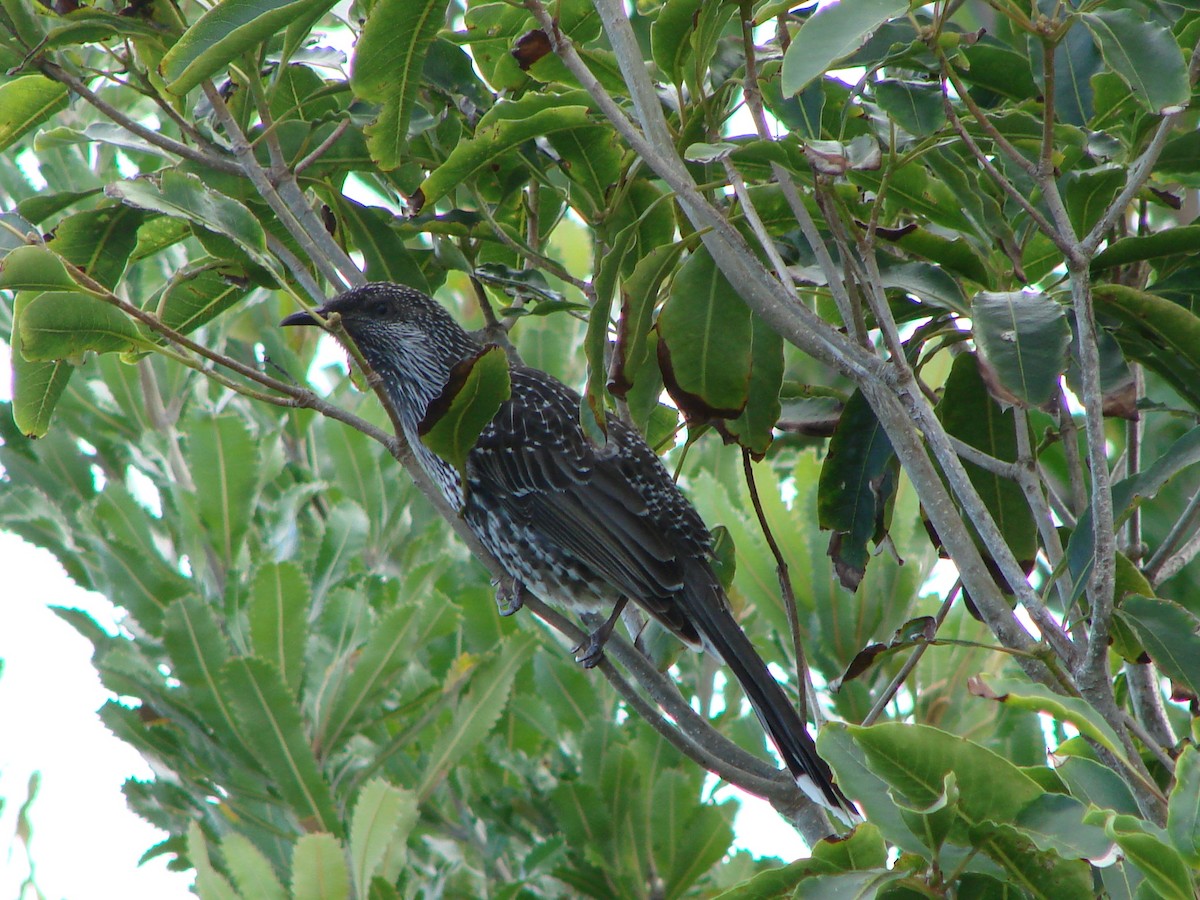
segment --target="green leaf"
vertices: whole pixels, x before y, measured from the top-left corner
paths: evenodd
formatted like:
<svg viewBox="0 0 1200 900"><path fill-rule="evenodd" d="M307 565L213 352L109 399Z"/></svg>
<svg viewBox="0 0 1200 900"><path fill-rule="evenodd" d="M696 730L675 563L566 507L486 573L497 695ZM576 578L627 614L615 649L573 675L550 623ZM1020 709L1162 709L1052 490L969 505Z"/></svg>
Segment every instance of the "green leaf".
<svg viewBox="0 0 1200 900"><path fill-rule="evenodd" d="M302 820L312 819L318 827L336 834L341 834L341 823L336 813L329 785L322 776L305 732L299 710L275 665L257 659L237 658L228 661L221 670L221 681L245 739L281 797Z"/></svg>
<svg viewBox="0 0 1200 900"><path fill-rule="evenodd" d="M1193 613L1174 601L1131 594L1121 604L1117 613L1125 623L1133 629L1145 650L1162 672L1194 693L1200 694L1200 657L1197 653L1197 646L1200 639L1200 620Z"/></svg>
<svg viewBox="0 0 1200 900"><path fill-rule="evenodd" d="M230 272L227 261L210 260L182 269L175 273L159 298L157 314L164 324L184 335L212 320L244 299L249 293L247 282Z"/></svg>
<svg viewBox="0 0 1200 900"><path fill-rule="evenodd" d="M677 272L668 298L658 315L659 355L667 388L679 409L697 422L713 418L736 418L746 406L752 371L752 316L741 298L717 267L710 254L699 246Z"/></svg>
<svg viewBox="0 0 1200 900"><path fill-rule="evenodd" d="M372 8L356 45L350 83L356 96L382 104L380 115L365 131L372 158L385 171L393 169L401 164L407 139L408 125L419 88L426 56L439 28L444 24L447 0L379 0Z"/></svg>
<svg viewBox="0 0 1200 900"><path fill-rule="evenodd" d="M1013 461L1017 458L1015 419L1012 410L1003 410L989 395L974 357L963 353L954 362L936 411L949 433L1000 460ZM968 475L1019 562L1032 565L1038 549L1036 524L1020 489L1014 482L964 461Z"/></svg>
<svg viewBox="0 0 1200 900"><path fill-rule="evenodd" d="M876 100L881 108L902 128L911 135L922 136L935 132L941 128L946 120L941 89L937 83L903 81L885 78L874 85Z"/></svg>
<svg viewBox="0 0 1200 900"><path fill-rule="evenodd" d="M352 671L330 703L327 724L323 731L322 744L329 747L339 746L388 691L395 689L399 673L411 659L411 648L423 646L444 620L454 618L454 606L443 596L435 592L432 599L437 614L418 615L413 606L398 606L387 613L372 629L369 639L355 655Z"/></svg>
<svg viewBox="0 0 1200 900"><path fill-rule="evenodd" d="M136 247L138 230L145 217L145 213L127 206L113 205L74 214L62 219L55 228L53 238L47 243L47 248L110 290L114 290L124 274L131 255Z"/></svg>
<svg viewBox="0 0 1200 900"><path fill-rule="evenodd" d="M749 450L756 459L762 459L774 439L774 430L781 414L780 394L784 371L783 338L759 316L752 316L751 357L751 374L746 405L740 416L726 423L727 431L738 439L738 443Z"/></svg>
<svg viewBox="0 0 1200 900"><path fill-rule="evenodd" d="M943 795L946 777L953 772L958 788L958 799L954 806L958 828L989 822L1012 823L1024 807L1043 792L1040 786L1006 759L975 743L928 726L886 722L869 728L829 724L825 728L845 729L864 753L867 766L914 807L928 806Z"/></svg>
<svg viewBox="0 0 1200 900"><path fill-rule="evenodd" d="M258 485L261 451L244 420L236 414L209 416L198 414L188 422L186 453L195 483L204 487L195 494L195 502L209 541L226 567L235 565L255 508Z"/></svg>
<svg viewBox="0 0 1200 900"><path fill-rule="evenodd" d="M556 132L547 139L560 158L560 167L571 183L570 201L588 220L595 220L604 210L609 189L620 179L624 151L618 134L612 127L605 125L590 125L585 127Z"/></svg>
<svg viewBox="0 0 1200 900"><path fill-rule="evenodd" d="M1200 251L1200 225L1189 225L1165 229L1152 234L1124 237L1112 242L1092 260L1092 272L1135 262L1172 256L1190 254ZM1108 290L1113 286L1097 285L1097 290Z"/></svg>
<svg viewBox="0 0 1200 900"><path fill-rule="evenodd" d="M349 847L353 868L354 882L360 897L367 896L370 883L389 851L398 846L402 848L418 816L417 797L413 792L395 787L376 777L368 782L358 795L350 825Z"/></svg>
<svg viewBox="0 0 1200 900"><path fill-rule="evenodd" d="M1193 744L1185 744L1176 762L1175 784L1170 793L1168 805L1167 830L1174 847L1193 868L1200 867L1200 755Z"/></svg>
<svg viewBox="0 0 1200 900"><path fill-rule="evenodd" d="M649 353L649 335L652 328L652 318L662 282L673 270L680 254L687 246L681 241L655 247L639 259L632 273L621 282L621 309L614 354L612 393L623 398L633 384L634 376L647 360Z"/></svg>
<svg viewBox="0 0 1200 900"><path fill-rule="evenodd" d="M16 291L34 291L81 290L68 272L61 257L45 247L33 245L23 245L11 250L0 265L0 289Z"/></svg>
<svg viewBox="0 0 1200 900"><path fill-rule="evenodd" d="M420 439L429 449L456 467L466 483L465 473L467 456L475 446L480 434L496 415L511 393L508 359L502 347L489 345L475 355L457 363L451 371L449 379L441 394L430 403L419 426Z"/></svg>
<svg viewBox="0 0 1200 900"><path fill-rule="evenodd" d="M526 661L533 643L533 637L525 632L502 641L487 661L472 676L470 689L457 706L452 721L439 735L428 755L425 770L416 793L420 798L427 798L434 788L461 759L487 736L501 716L508 701L513 681L518 671Z"/></svg>
<svg viewBox="0 0 1200 900"><path fill-rule="evenodd" d="M293 694L298 694L304 677L307 620L310 604L310 589L298 567L291 563L272 564L262 566L256 574L247 608L251 645L257 658L273 663L277 667Z"/></svg>
<svg viewBox="0 0 1200 900"><path fill-rule="evenodd" d="M293 855L291 888L293 900L350 900L352 887L345 857L339 842L332 834L322 833L305 834L296 842Z"/></svg>
<svg viewBox="0 0 1200 900"><path fill-rule="evenodd" d="M1004 387L1025 407L1040 407L1057 395L1059 380L1067 366L1067 355L1071 334L1063 309L1045 294L1019 292L980 292L971 299L971 311L974 336L984 359L993 369Z"/></svg>
<svg viewBox="0 0 1200 900"><path fill-rule="evenodd" d="M1179 853L1156 834L1151 832L1144 821L1136 817L1109 813L1105 818L1105 830L1107 835L1116 841L1127 861L1133 864L1145 875L1147 884L1154 892L1153 896L1167 900L1194 900L1195 892L1193 873Z"/></svg>
<svg viewBox="0 0 1200 900"><path fill-rule="evenodd" d="M1137 474L1116 483L1111 490L1114 515L1114 527L1119 526L1145 499L1151 499L1182 470L1200 462L1200 426L1196 426L1175 441L1165 453ZM1095 539L1090 506L1080 517L1068 543L1066 557L1074 582L1072 600L1078 599L1085 588L1095 560Z"/></svg>
<svg viewBox="0 0 1200 900"><path fill-rule="evenodd" d="M1062 179L1060 189L1074 232L1081 238L1087 235L1101 218L1120 190L1125 186L1127 171L1118 165L1093 170L1067 173Z"/></svg>
<svg viewBox="0 0 1200 900"><path fill-rule="evenodd" d="M115 182L106 188L106 193L132 206L187 220L231 239L257 262L274 271L275 260L266 250L266 238L262 227L255 215L241 203L210 189L197 177L169 168L159 176L158 184L148 179Z"/></svg>
<svg viewBox="0 0 1200 900"><path fill-rule="evenodd" d="M970 830L969 839L972 844L979 847L1008 873L1011 887L1022 891L1022 895L1039 900L1092 900L1095 896L1090 868L1086 861L1078 859L1066 860L1054 853L1038 851L1030 839L1012 826L988 821Z"/></svg>
<svg viewBox="0 0 1200 900"><path fill-rule="evenodd" d="M21 352L12 354L12 413L14 422L21 433L30 438L43 437L48 433L54 410L67 387L75 366L64 360L37 362L27 360Z"/></svg>
<svg viewBox="0 0 1200 900"><path fill-rule="evenodd" d="M68 106L68 91L66 86L40 75L26 75L0 84L0 151L6 150L28 132Z"/></svg>
<svg viewBox="0 0 1200 900"><path fill-rule="evenodd" d="M363 255L365 276L372 281L389 281L410 286L428 294L432 293L428 280L422 271L415 255L392 227L395 217L391 212L383 208L363 205L343 196L338 206L342 221L353 244Z"/></svg>
<svg viewBox="0 0 1200 900"><path fill-rule="evenodd" d="M1142 363L1166 381L1194 408L1200 410L1200 319L1186 308L1154 294L1115 284L1096 285L1093 292L1097 311L1101 318L1115 321L1118 325L1110 331L1127 357Z"/></svg>
<svg viewBox="0 0 1200 900"><path fill-rule="evenodd" d="M222 855L242 897L260 900L286 900L286 894L269 860L245 835L232 830L221 838L221 849Z"/></svg>
<svg viewBox="0 0 1200 900"><path fill-rule="evenodd" d="M1041 684L1002 678L987 674L981 674L970 681L970 691L976 695L1022 709L1047 714L1059 721L1071 724L1083 735L1101 745L1121 761L1128 761L1124 749L1114 730L1092 706L1082 699L1060 695Z"/></svg>
<svg viewBox="0 0 1200 900"><path fill-rule="evenodd" d="M1087 757L1069 756L1057 767L1056 771L1063 783L1067 785L1071 795L1085 804L1103 809L1111 809L1121 813L1138 814L1139 810L1137 802L1125 781L1111 769Z"/></svg>
<svg viewBox="0 0 1200 900"><path fill-rule="evenodd" d="M1063 794L1047 793L1036 798L1019 813L1016 822L1016 829L1032 841L1041 850L1054 852L1066 859L1080 858L1097 859L1104 857L1111 849L1112 843L1106 836L1103 829L1083 821L1088 808L1077 799Z"/></svg>
<svg viewBox="0 0 1200 900"><path fill-rule="evenodd" d="M181 96L221 70L246 51L263 42L295 20L329 10L334 4L334 0L222 0L197 19L161 59L159 69L169 92Z"/></svg>
<svg viewBox="0 0 1200 900"><path fill-rule="evenodd" d="M685 63L692 54L690 37L695 27L696 17L701 7L701 0L666 0L650 29L651 56L667 82L677 85L684 84Z"/></svg>
<svg viewBox="0 0 1200 900"><path fill-rule="evenodd" d="M836 429L830 440L818 487L817 507L819 528L834 532L828 548L841 584L849 590L856 590L864 574L868 560L867 541L880 541L886 533L885 517L898 485L898 464L891 444L862 393L856 390L844 407Z"/></svg>
<svg viewBox="0 0 1200 900"><path fill-rule="evenodd" d="M115 307L95 297L75 291L48 291L37 296L23 309L18 321L20 350L27 360L41 361L77 358L87 351L99 353L120 352L138 348L143 342L137 328L127 316Z"/></svg>
<svg viewBox="0 0 1200 900"><path fill-rule="evenodd" d="M1168 28L1129 9L1118 9L1080 14L1080 18L1091 33L1105 61L1126 83L1143 106L1155 113L1164 113L1187 105L1191 92L1187 68L1178 43Z"/></svg>
<svg viewBox="0 0 1200 900"><path fill-rule="evenodd" d="M531 95L518 101L500 101L481 119L473 137L459 142L440 166L433 170L410 200L414 215L427 205L438 201L460 184L466 182L481 169L492 164L527 141L589 124L586 95L577 94L568 95Z"/></svg>
<svg viewBox="0 0 1200 900"><path fill-rule="evenodd" d="M200 714L207 728L212 730L227 748L240 750L246 743L219 675L229 657L229 643L210 605L192 594L178 599L167 608L161 626L164 644L171 660L174 674L186 688L189 702Z"/></svg>
<svg viewBox="0 0 1200 900"><path fill-rule="evenodd" d="M199 822L194 820L187 828L187 847L188 857L197 874L195 888L201 900L242 900L225 877L215 869L209 857L206 841Z"/></svg>
<svg viewBox="0 0 1200 900"><path fill-rule="evenodd" d="M782 75L782 92L785 97L793 96L838 61L858 50L883 23L904 13L909 7L907 0L840 0L840 2L822 8L807 19L793 38L784 56Z"/></svg>

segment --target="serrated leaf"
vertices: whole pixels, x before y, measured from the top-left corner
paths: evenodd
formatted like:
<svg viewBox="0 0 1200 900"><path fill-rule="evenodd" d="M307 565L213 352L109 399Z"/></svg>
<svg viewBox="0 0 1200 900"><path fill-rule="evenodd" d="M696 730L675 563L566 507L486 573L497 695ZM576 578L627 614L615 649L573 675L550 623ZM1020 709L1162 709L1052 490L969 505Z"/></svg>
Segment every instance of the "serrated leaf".
<svg viewBox="0 0 1200 900"><path fill-rule="evenodd" d="M241 900L237 892L223 875L216 870L210 859L205 838L198 821L193 821L187 828L187 847L189 859L197 874L196 883L196 891L202 900Z"/></svg>
<svg viewBox="0 0 1200 900"><path fill-rule="evenodd" d="M1059 380L1067 366L1067 355L1071 334L1064 310L1043 293L1012 292L980 292L971 299L971 313L976 341L984 358L994 370L1003 386L1025 406L1040 407L1057 394Z"/></svg>
<svg viewBox="0 0 1200 900"><path fill-rule="evenodd" d="M286 900L286 894L269 860L246 836L238 832L229 832L221 838L221 853L242 897L258 900Z"/></svg>
<svg viewBox="0 0 1200 900"><path fill-rule="evenodd" d="M351 821L349 840L349 847L353 868L354 881L360 896L366 896L372 879L392 847L397 844L401 846L417 820L418 812L417 798L414 792L395 787L378 777L368 782L359 793Z"/></svg>
<svg viewBox="0 0 1200 900"><path fill-rule="evenodd" d="M403 160L402 152L407 142L408 124L420 85L425 59L432 41L445 20L446 0L380 0L372 8L356 45L350 83L356 96L382 104L381 114L366 130L368 146L373 158L384 171L396 168Z"/></svg>
<svg viewBox="0 0 1200 900"><path fill-rule="evenodd" d="M430 403L418 430L423 443L436 454L456 467L466 482L465 472L467 456L477 443L480 434L496 415L511 393L508 359L502 347L489 345L475 355L459 362L452 368L449 379L441 394Z"/></svg>
<svg viewBox="0 0 1200 900"><path fill-rule="evenodd" d="M304 673L310 591L299 568L291 563L272 563L261 567L256 574L247 608L251 643L256 657L272 663L277 667L293 694L298 694Z"/></svg>
<svg viewBox="0 0 1200 900"><path fill-rule="evenodd" d="M419 616L412 606L399 606L389 611L372 629L366 644L357 652L352 671L330 704L328 719L322 738L323 745L332 747L344 743L348 731L353 729L379 699L382 693L394 687L397 675L411 657L411 647L422 646L432 629L437 628L439 616ZM445 598L435 594L440 602L441 615L453 615L452 608Z"/></svg>
<svg viewBox="0 0 1200 900"><path fill-rule="evenodd" d="M520 634L506 639L497 647L490 660L472 676L471 687L456 708L452 722L438 737L428 755L424 774L416 793L420 798L426 798L451 768L455 765L474 747L486 737L500 717L508 701L512 684L517 672L526 661L533 639L529 634Z"/></svg>
<svg viewBox="0 0 1200 900"><path fill-rule="evenodd" d="M907 0L841 0L837 3L823 7L807 19L793 38L784 56L782 72L782 91L785 98L793 96L838 61L861 48L880 25L906 11L909 5Z"/></svg>
<svg viewBox="0 0 1200 900"><path fill-rule="evenodd" d="M0 85L0 151L5 150L34 128L68 106L68 91L66 86L43 76L34 74L16 78Z"/></svg>
<svg viewBox="0 0 1200 900"><path fill-rule="evenodd" d="M181 96L221 70L240 55L285 28L294 20L326 11L334 5L334 0L222 0L199 17L164 55L158 67L170 93Z"/></svg>
<svg viewBox="0 0 1200 900"><path fill-rule="evenodd" d="M293 855L291 888L293 900L349 900L352 888L344 854L340 843L332 834L322 833L305 834L296 842Z"/></svg>
<svg viewBox="0 0 1200 900"><path fill-rule="evenodd" d="M298 707L274 665L258 659L236 658L228 661L221 670L221 684L241 728L241 733L265 772L271 777L273 786L301 819L313 818L319 827L334 834L341 834L341 823L336 813L330 788L319 769L305 731Z"/></svg>
<svg viewBox="0 0 1200 900"><path fill-rule="evenodd" d="M137 328L125 314L113 306L90 295L75 291L48 291L37 296L23 309L19 319L19 349L26 359L33 361L72 359L90 351L98 353L121 352L141 347L142 341Z"/></svg>
<svg viewBox="0 0 1200 900"><path fill-rule="evenodd" d="M195 482L203 487L195 496L198 512L212 546L228 567L235 564L254 511L258 487L260 451L244 420L234 413L214 416L196 415L189 424L186 453Z"/></svg>
<svg viewBox="0 0 1200 900"><path fill-rule="evenodd" d="M163 616L162 627L163 640L173 667L174 675L188 690L190 702L201 714L207 726L220 736L227 746L240 747L244 742L240 726L235 718L227 695L220 680L220 673L228 659L229 644L211 607L192 594L179 599L170 605Z"/></svg>

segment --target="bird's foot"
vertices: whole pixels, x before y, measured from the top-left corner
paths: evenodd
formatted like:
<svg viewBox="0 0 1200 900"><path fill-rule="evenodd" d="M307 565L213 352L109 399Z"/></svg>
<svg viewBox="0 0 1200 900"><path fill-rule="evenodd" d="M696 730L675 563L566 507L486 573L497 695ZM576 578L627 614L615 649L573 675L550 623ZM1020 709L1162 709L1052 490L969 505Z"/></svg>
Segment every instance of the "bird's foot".
<svg viewBox="0 0 1200 900"><path fill-rule="evenodd" d="M627 598L621 597L616 603L612 612L606 620L598 627L589 633L587 637L571 650L577 660L583 667L588 669L593 668L600 663L604 655L604 647L610 638L615 627L627 602Z"/></svg>
<svg viewBox="0 0 1200 900"><path fill-rule="evenodd" d="M505 617L513 615L523 607L521 596L524 586L518 579L514 578L507 585L503 579L493 579L491 583L496 590L495 598L500 616Z"/></svg>

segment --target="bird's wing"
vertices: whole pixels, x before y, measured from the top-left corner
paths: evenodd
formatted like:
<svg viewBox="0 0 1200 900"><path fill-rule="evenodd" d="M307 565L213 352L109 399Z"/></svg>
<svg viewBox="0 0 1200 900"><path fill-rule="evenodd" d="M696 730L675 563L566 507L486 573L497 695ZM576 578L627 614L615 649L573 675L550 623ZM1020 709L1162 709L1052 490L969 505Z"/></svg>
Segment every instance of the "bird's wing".
<svg viewBox="0 0 1200 900"><path fill-rule="evenodd" d="M636 602L690 643L696 643L696 630L676 609L674 599L684 584L680 557L702 555L708 539L701 520L676 488L652 451L630 429L610 428L611 447L596 449L583 433L578 421L578 395L548 376L515 367L512 374L512 396L484 430L467 462L471 494L481 492L518 522L541 533L547 541L568 551L613 588Z"/></svg>

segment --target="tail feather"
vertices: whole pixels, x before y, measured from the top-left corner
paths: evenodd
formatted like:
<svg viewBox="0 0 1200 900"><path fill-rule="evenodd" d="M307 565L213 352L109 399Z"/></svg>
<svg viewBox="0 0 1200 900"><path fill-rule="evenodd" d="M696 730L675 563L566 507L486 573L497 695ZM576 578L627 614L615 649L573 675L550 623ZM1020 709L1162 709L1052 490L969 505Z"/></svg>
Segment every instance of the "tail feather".
<svg viewBox="0 0 1200 900"><path fill-rule="evenodd" d="M850 826L861 819L861 814L834 782L831 769L817 754L815 743L795 708L729 610L722 590L709 566L698 560L686 566L684 589L679 601L685 608L685 614L703 638L706 648L719 656L740 684L764 728L800 787L812 799L831 811L843 822Z"/></svg>

